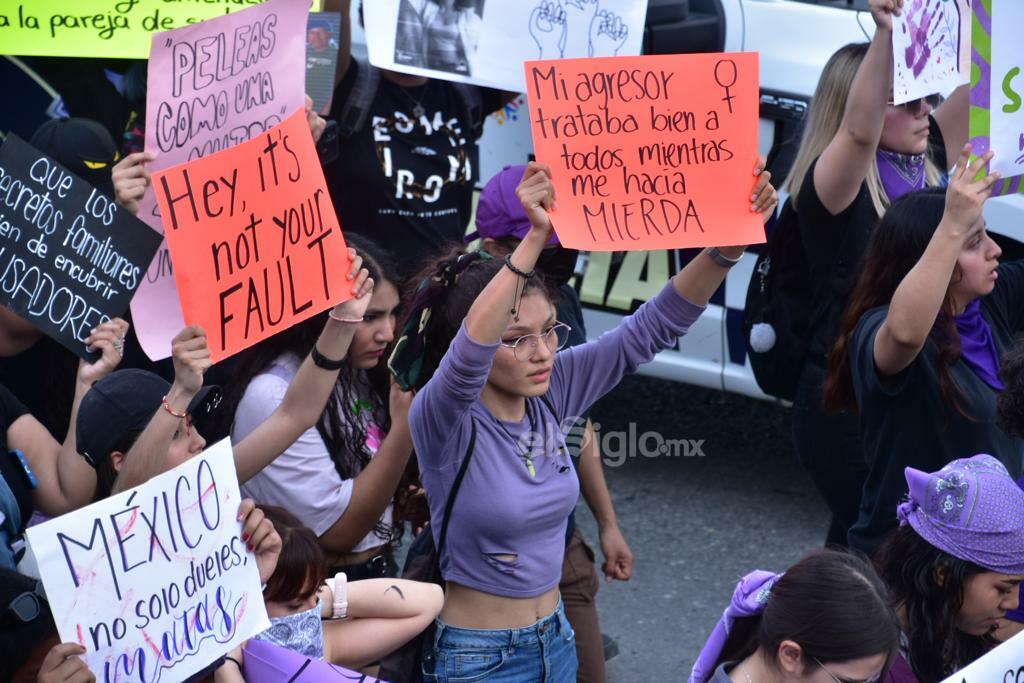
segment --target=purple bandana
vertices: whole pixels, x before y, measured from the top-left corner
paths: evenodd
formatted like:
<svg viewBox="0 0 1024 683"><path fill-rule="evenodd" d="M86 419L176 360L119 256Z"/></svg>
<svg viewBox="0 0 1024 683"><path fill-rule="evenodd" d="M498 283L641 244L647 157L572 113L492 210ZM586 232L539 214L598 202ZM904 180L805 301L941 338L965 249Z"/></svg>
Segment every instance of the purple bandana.
<svg viewBox="0 0 1024 683"><path fill-rule="evenodd" d="M1008 611L1006 617L1011 620L1020 623L1024 623L1024 585L1022 585L1020 589L1020 601L1017 609ZM1020 488L1024 489L1024 476L1016 482Z"/></svg>
<svg viewBox="0 0 1024 683"><path fill-rule="evenodd" d="M987 570L1007 574L1024 574L1024 492L1012 479L1003 465L991 455L980 454L971 458L955 460L937 472L930 474L908 467L905 474L909 489L909 499L898 506L897 513L901 525L908 524L931 545L960 559L980 566Z"/></svg>
<svg viewBox="0 0 1024 683"><path fill-rule="evenodd" d="M772 587L783 575L760 570L755 570L744 576L736 586L731 602L704 645L686 683L706 683L713 675L715 665L727 641L728 636L737 618L750 617L762 614L770 597Z"/></svg>
<svg viewBox="0 0 1024 683"><path fill-rule="evenodd" d="M996 391L1003 391L1005 388L998 375L999 358L989 324L980 313L980 299L976 299L967 306L964 312L955 318L955 324L961 339L961 357L980 379Z"/></svg>
<svg viewBox="0 0 1024 683"><path fill-rule="evenodd" d="M890 202L894 201L905 194L925 188L925 154L911 155L888 151L879 148L876 154L876 160L882 185Z"/></svg>

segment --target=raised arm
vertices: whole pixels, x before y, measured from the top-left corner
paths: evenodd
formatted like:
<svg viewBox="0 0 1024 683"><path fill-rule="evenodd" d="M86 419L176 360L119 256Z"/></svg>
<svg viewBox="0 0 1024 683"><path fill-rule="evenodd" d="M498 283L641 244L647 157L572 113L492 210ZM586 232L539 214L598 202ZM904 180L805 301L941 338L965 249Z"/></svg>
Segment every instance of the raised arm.
<svg viewBox="0 0 1024 683"><path fill-rule="evenodd" d="M171 345L176 376L166 399L169 410L158 410L128 452L114 487L114 492L137 486L166 470L166 454L182 419L173 414L183 415L202 386L203 373L211 366L207 338L201 327L189 326L180 332ZM303 362L277 410L233 449L239 483L247 481L287 448L305 431L313 426L322 412L337 379L338 370L328 370L317 367L310 354ZM352 283L353 298L335 307L315 345L320 354L330 360L342 360L346 355L354 333L354 324L337 320L360 320L372 295L372 280L361 266L362 260L351 248L352 268L347 277Z"/></svg>
<svg viewBox="0 0 1024 683"><path fill-rule="evenodd" d="M335 88L341 82L348 70L352 61L351 54L351 0L324 0L322 9L326 12L340 12L339 48L335 78Z"/></svg>
<svg viewBox="0 0 1024 683"><path fill-rule="evenodd" d="M821 155L814 169L814 183L817 193L826 209L834 215L841 213L853 202L870 169L880 140L885 119L892 65L892 14L899 14L904 0L870 0L869 6L876 25L875 34L854 78L839 131Z"/></svg>
<svg viewBox="0 0 1024 683"><path fill-rule="evenodd" d="M87 346L102 353L101 357L91 365L80 361L68 430L63 444L58 444L45 427L29 414L22 415L8 427L7 438L9 448L21 450L36 477L39 486L33 491L33 503L38 510L51 517L67 513L91 502L96 487L96 472L77 451L76 428L78 410L82 399L94 383L114 370L120 362L128 323L118 318L99 325L86 340Z"/></svg>
<svg viewBox="0 0 1024 683"><path fill-rule="evenodd" d="M960 154L959 163L947 189L945 213L923 255L896 289L885 320L875 336L873 351L875 365L880 375L889 376L899 373L912 363L926 342L944 301L960 251L973 240L983 240L984 223L981 219L982 207L998 177L998 173L988 174L978 180L973 180L993 156L991 151L968 165L970 146L966 146Z"/></svg>
<svg viewBox="0 0 1024 683"><path fill-rule="evenodd" d="M413 449L412 440L408 419L409 406L412 399L412 393L403 391L394 383L391 388L390 405L391 427L376 453L364 469L354 479L350 502L344 512L331 527L319 537L320 543L326 550L337 553L349 553L376 525L387 506L392 500Z"/></svg>

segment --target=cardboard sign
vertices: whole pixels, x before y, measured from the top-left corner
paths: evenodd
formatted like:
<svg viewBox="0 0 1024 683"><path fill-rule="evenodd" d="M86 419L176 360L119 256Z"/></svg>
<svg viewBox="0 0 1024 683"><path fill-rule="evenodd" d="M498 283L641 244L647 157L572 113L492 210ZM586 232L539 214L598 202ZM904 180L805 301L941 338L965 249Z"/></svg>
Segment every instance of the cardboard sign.
<svg viewBox="0 0 1024 683"><path fill-rule="evenodd" d="M1024 632L998 646L987 654L947 679L942 683L1013 683L1024 680Z"/></svg>
<svg viewBox="0 0 1024 683"><path fill-rule="evenodd" d="M989 169L1002 172L1002 179L994 186L993 194L999 195L1024 192L1024 72L1024 54L1016 28L1024 24L1024 4L1016 0L973 0L973 61L971 83L969 129L973 154L980 156L990 149L996 152Z"/></svg>
<svg viewBox="0 0 1024 683"><path fill-rule="evenodd" d="M0 54L18 55L147 59L149 55L151 38L154 33L194 24L258 4L263 0L223 0L219 2L169 2L165 0L18 0L7 0L0 4ZM313 0L313 7L319 10L320 0Z"/></svg>
<svg viewBox="0 0 1024 683"><path fill-rule="evenodd" d="M893 90L894 104L900 104L936 93L946 94L967 81L969 64L970 43L968 30L971 15L968 0L908 0L899 16L893 16L893 63L894 69Z"/></svg>
<svg viewBox="0 0 1024 683"><path fill-rule="evenodd" d="M96 325L124 314L160 242L160 236L116 205L114 201L12 133L0 150L0 302L84 359L95 360L99 354L87 351L84 341Z"/></svg>
<svg viewBox="0 0 1024 683"><path fill-rule="evenodd" d="M308 0L269 0L262 5L193 26L155 35L149 62L145 149L158 157L148 168L156 172L225 149L265 132L305 102L304 81ZM162 245L132 306L133 323L143 349L152 360L169 357L171 341L183 325L169 252ZM151 188L140 203L139 216L153 228L163 232L155 196Z"/></svg>
<svg viewBox="0 0 1024 683"><path fill-rule="evenodd" d="M277 683L285 681L289 683L386 683L376 678L316 659L265 641L252 639L245 645L243 672L246 683Z"/></svg>
<svg viewBox="0 0 1024 683"><path fill-rule="evenodd" d="M306 93L313 101L313 110L325 116L329 111L334 89L338 57L341 15L335 12L310 13L307 24L306 47Z"/></svg>
<svg viewBox="0 0 1024 683"><path fill-rule="evenodd" d="M560 240L566 247L596 251L619 251L755 244L765 241L762 220L750 210L758 143L758 56L754 53L706 54L530 62L525 63L534 144L537 160L551 166L557 205L550 217Z"/></svg>
<svg viewBox="0 0 1024 683"><path fill-rule="evenodd" d="M252 636L269 627L256 562L240 537L242 526L236 516L241 501L229 439L225 439L183 464L133 489L29 529L26 534L35 555L61 641L79 643L87 649L85 660L98 681L138 682L183 681Z"/></svg>
<svg viewBox="0 0 1024 683"><path fill-rule="evenodd" d="M515 92L525 92L521 63L528 60L640 55L647 7L646 0L479 0L459 3L446 12L436 0L375 0L363 4L369 61L380 68L447 80L472 83Z"/></svg>
<svg viewBox="0 0 1024 683"><path fill-rule="evenodd" d="M278 126L245 143L210 156L154 174L154 184L175 269L174 273L186 322L204 327L214 363L351 297L351 284L346 280L350 260L303 109L299 110Z"/></svg>

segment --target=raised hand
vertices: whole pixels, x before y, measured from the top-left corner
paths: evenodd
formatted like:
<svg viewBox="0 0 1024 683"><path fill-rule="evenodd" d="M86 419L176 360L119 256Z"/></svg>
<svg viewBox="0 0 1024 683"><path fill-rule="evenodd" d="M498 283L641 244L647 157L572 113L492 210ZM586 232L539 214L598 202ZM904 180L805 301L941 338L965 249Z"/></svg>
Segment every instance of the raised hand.
<svg viewBox="0 0 1024 683"><path fill-rule="evenodd" d="M389 414L391 419L392 425L399 424L407 425L409 411L414 393L411 391L403 391L396 381L392 377L389 401Z"/></svg>
<svg viewBox="0 0 1024 683"><path fill-rule="evenodd" d="M91 673L85 663L80 657L86 653L85 648L76 643L62 643L53 647L45 657L40 667L36 681L40 683L92 683L96 681L95 675Z"/></svg>
<svg viewBox="0 0 1024 683"><path fill-rule="evenodd" d="M555 191L551 179L551 173L548 166L537 162L530 162L516 191L517 196L525 209L533 230L543 231L546 240L550 235L552 225L547 212L554 208L555 198Z"/></svg>
<svg viewBox="0 0 1024 683"><path fill-rule="evenodd" d="M89 386L114 371L122 360L125 340L129 327L128 323L120 318L115 318L97 326L85 340L85 344L90 351L100 351L102 356L93 363L79 362L78 381Z"/></svg>
<svg viewBox="0 0 1024 683"><path fill-rule="evenodd" d="M751 210L761 215L763 223L767 223L772 216L778 203L777 191L769 182L773 174L765 169L766 161L764 157L759 157L753 173L757 178L751 197Z"/></svg>
<svg viewBox="0 0 1024 683"><path fill-rule="evenodd" d="M891 32L893 28L892 15L900 16L905 0L869 0L869 9L877 28Z"/></svg>
<svg viewBox="0 0 1024 683"><path fill-rule="evenodd" d="M967 144L962 150L956 167L951 175L947 189L944 216L938 228L953 237L964 239L982 215L983 205L991 194L994 186L1001 176L999 172L986 173L986 168L993 155L991 150L970 163L971 144Z"/></svg>
<svg viewBox="0 0 1024 683"><path fill-rule="evenodd" d="M619 16L603 9L591 24L591 32L589 56L609 56L616 55L626 41L629 33L628 28Z"/></svg>
<svg viewBox="0 0 1024 683"><path fill-rule="evenodd" d="M363 260L354 249L348 248L349 256L351 260L351 266L346 278L352 282L351 292L354 297L335 306L330 313L331 317L342 322L357 322L362 319L369 305L373 292L374 282L369 276L368 270L362 267Z"/></svg>
<svg viewBox="0 0 1024 683"><path fill-rule="evenodd" d="M146 169L145 164L154 160L154 155L146 152L130 154L117 163L112 170L112 178L116 203L134 215L138 213L139 203L151 182L150 172Z"/></svg>
<svg viewBox="0 0 1024 683"><path fill-rule="evenodd" d="M212 364L205 331L200 326L187 326L172 340L172 357L175 374L174 383L190 395L195 395L203 385L203 376Z"/></svg>
<svg viewBox="0 0 1024 683"><path fill-rule="evenodd" d="M308 123L314 142L318 142L326 127L326 121L313 110L313 100L309 95L305 95L305 109Z"/></svg>
<svg viewBox="0 0 1024 683"><path fill-rule="evenodd" d="M561 58L566 28L566 14L564 8L555 0L541 0L538 6L534 8L531 14L529 25L530 33L539 48L538 59L545 59Z"/></svg>
<svg viewBox="0 0 1024 683"><path fill-rule="evenodd" d="M261 582L266 583L275 571L282 547L282 540L272 523L256 505L252 499L245 498L241 503L238 510L237 519L243 526L240 538L246 545L247 551L254 554L258 569Z"/></svg>

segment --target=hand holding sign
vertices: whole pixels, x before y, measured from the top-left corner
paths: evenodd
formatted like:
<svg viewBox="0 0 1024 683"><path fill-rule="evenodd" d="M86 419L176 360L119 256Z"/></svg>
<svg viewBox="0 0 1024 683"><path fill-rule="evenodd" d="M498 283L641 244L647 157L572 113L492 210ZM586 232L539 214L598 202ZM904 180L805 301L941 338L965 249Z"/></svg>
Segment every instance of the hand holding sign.
<svg viewBox="0 0 1024 683"><path fill-rule="evenodd" d="M122 360L125 340L129 329L129 324L120 317L103 323L94 329L86 339L85 344L90 352L100 352L100 358L92 363L88 363L84 360L80 361L78 376L78 382L89 387L94 383L114 371Z"/></svg>
<svg viewBox="0 0 1024 683"><path fill-rule="evenodd" d="M119 205L132 214L137 215L139 210L139 204L151 183L151 176L145 165L155 159L154 155L147 152L129 154L117 163L112 170L112 180L114 188L115 199Z"/></svg>
<svg viewBox="0 0 1024 683"><path fill-rule="evenodd" d="M750 210L749 160L757 155L758 105L757 54L728 53L527 62L526 67L535 150L539 161L549 166L560 206L550 217L563 246L594 251L640 250L763 243L763 227Z"/></svg>
<svg viewBox="0 0 1024 683"><path fill-rule="evenodd" d="M547 243L552 227L548 212L554 209L555 203L555 190L551 178L551 172L548 166L535 162L530 162L516 191L517 196L524 208L530 221L532 228L541 232L543 237L542 243Z"/></svg>

